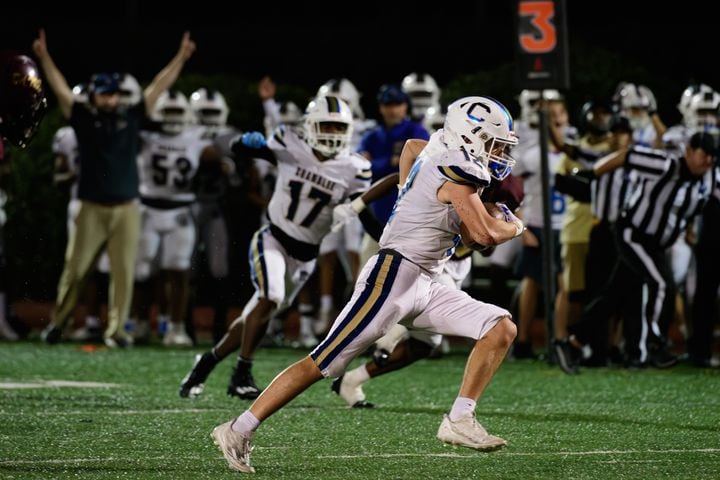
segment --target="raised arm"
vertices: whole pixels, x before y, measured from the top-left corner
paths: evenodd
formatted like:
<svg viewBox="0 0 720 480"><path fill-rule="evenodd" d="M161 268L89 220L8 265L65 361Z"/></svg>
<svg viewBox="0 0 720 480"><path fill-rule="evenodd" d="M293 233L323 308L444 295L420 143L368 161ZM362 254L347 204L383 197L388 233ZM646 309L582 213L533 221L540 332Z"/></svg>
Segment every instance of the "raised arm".
<svg viewBox="0 0 720 480"><path fill-rule="evenodd" d="M178 51L171 61L158 73L150 84L144 91L144 96L146 112L150 114L155 104L161 93L171 87L178 77L185 63L192 55L197 47L195 43L190 37L190 32L184 32Z"/></svg>
<svg viewBox="0 0 720 480"><path fill-rule="evenodd" d="M628 148L621 148L601 158L594 164L592 169L595 175L598 176L602 175L618 168L624 164L628 153Z"/></svg>
<svg viewBox="0 0 720 480"><path fill-rule="evenodd" d="M70 118L74 98L71 90L64 76L55 64L47 48L46 36L44 29L40 29L38 36L34 41L32 47L35 54L46 77L47 81L57 98L62 113L65 118Z"/></svg>

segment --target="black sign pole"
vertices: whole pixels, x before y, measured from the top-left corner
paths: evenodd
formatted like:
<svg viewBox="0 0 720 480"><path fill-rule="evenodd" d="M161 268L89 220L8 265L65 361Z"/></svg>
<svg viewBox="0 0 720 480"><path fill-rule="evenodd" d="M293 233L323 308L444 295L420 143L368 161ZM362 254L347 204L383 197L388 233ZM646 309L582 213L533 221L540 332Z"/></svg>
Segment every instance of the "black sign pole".
<svg viewBox="0 0 720 480"><path fill-rule="evenodd" d="M519 88L539 90L543 100L543 89L569 89L569 74L565 6L565 0L517 0L517 60L516 77ZM554 241L552 233L550 176L548 156L548 121L546 108L539 110L539 129L541 157L540 159L543 207L543 269L544 297L548 352L552 353L552 341L554 337L554 327L553 308L555 296L554 259ZM551 353L547 358L552 359Z"/></svg>

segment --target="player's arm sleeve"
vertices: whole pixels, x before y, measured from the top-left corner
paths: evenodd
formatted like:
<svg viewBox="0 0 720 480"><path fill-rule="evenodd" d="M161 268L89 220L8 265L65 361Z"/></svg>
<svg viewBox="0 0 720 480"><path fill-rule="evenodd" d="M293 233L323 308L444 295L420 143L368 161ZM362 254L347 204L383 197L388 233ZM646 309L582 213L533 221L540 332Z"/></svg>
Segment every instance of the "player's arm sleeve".
<svg viewBox="0 0 720 480"><path fill-rule="evenodd" d="M360 220L366 233L372 237L377 243L382 235L384 227L374 214L373 214L371 209L366 208L357 215Z"/></svg>
<svg viewBox="0 0 720 480"><path fill-rule="evenodd" d="M274 165L277 164L275 153L267 146L256 148L243 145L241 140L242 134L233 134L228 138L218 137L215 141L216 144L220 143L220 150L223 150L222 142L228 142L227 145L232 154L234 160L244 163L249 162L254 158L260 158L266 160Z"/></svg>
<svg viewBox="0 0 720 480"><path fill-rule="evenodd" d="M350 181L348 191L348 196L354 197L367 191L371 186L370 184L373 176L370 164L368 161L363 161L356 170L355 175Z"/></svg>

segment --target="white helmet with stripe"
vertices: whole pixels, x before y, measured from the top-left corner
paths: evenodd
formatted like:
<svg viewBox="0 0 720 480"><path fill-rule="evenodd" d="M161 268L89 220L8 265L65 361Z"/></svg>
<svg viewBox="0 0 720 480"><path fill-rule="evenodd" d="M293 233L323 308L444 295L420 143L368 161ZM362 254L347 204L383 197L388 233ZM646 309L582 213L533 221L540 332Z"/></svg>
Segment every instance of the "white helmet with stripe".
<svg viewBox="0 0 720 480"><path fill-rule="evenodd" d="M489 97L471 96L458 99L449 105L444 124L445 140L464 150L468 155L483 162L488 168L491 175L498 180L503 180L510 172L515 162L509 155L509 150L519 142L514 131L514 125L512 117L504 105Z"/></svg>
<svg viewBox="0 0 720 480"><path fill-rule="evenodd" d="M538 90L523 89L519 95L518 100L521 109L520 114L521 119L531 125L539 125L539 115L538 111L541 98L541 92ZM542 90L542 100L547 101L562 101L563 97L559 91L554 89Z"/></svg>
<svg viewBox="0 0 720 480"><path fill-rule="evenodd" d="M329 158L335 155L348 146L352 137L353 123L353 116L350 106L338 97L332 96L321 96L311 101L306 108L304 121L305 131L305 138L310 147Z"/></svg>
<svg viewBox="0 0 720 480"><path fill-rule="evenodd" d="M440 90L436 82L432 76L426 73L416 73L414 72L404 77L402 84L402 89L410 96L412 109L412 115L416 118L421 118L426 115L428 110L431 108L439 109L440 103Z"/></svg>
<svg viewBox="0 0 720 480"><path fill-rule="evenodd" d="M317 97L328 96L333 96L338 97L348 104L355 118L364 119L364 113L360 105L361 94L360 93L352 82L346 78L336 78L328 81L319 88L317 93Z"/></svg>
<svg viewBox="0 0 720 480"><path fill-rule="evenodd" d="M174 134L178 134L185 130L193 121L193 113L186 96L181 91L170 91L166 90L160 94L153 109L153 119L161 122L161 128L165 133Z"/></svg>
<svg viewBox="0 0 720 480"><path fill-rule="evenodd" d="M129 107L138 104L142 99L142 93L141 88L136 78L132 75L128 73L120 73L119 89L120 97L120 102L124 105Z"/></svg>

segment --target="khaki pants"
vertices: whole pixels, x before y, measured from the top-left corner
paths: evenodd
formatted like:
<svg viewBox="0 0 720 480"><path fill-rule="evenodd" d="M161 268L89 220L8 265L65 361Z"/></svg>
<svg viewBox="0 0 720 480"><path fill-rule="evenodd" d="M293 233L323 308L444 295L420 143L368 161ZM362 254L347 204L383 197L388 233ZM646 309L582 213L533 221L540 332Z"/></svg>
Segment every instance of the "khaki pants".
<svg viewBox="0 0 720 480"><path fill-rule="evenodd" d="M109 206L82 200L78 215L75 220L75 228L68 239L64 268L60 279L53 321L61 329L65 327L72 315L80 291L89 273L96 263L103 246L107 246L107 251L110 262L110 271L108 325L104 335L106 339L116 334L125 323L131 302L140 225L140 215L137 203L132 201L113 206Z"/></svg>

